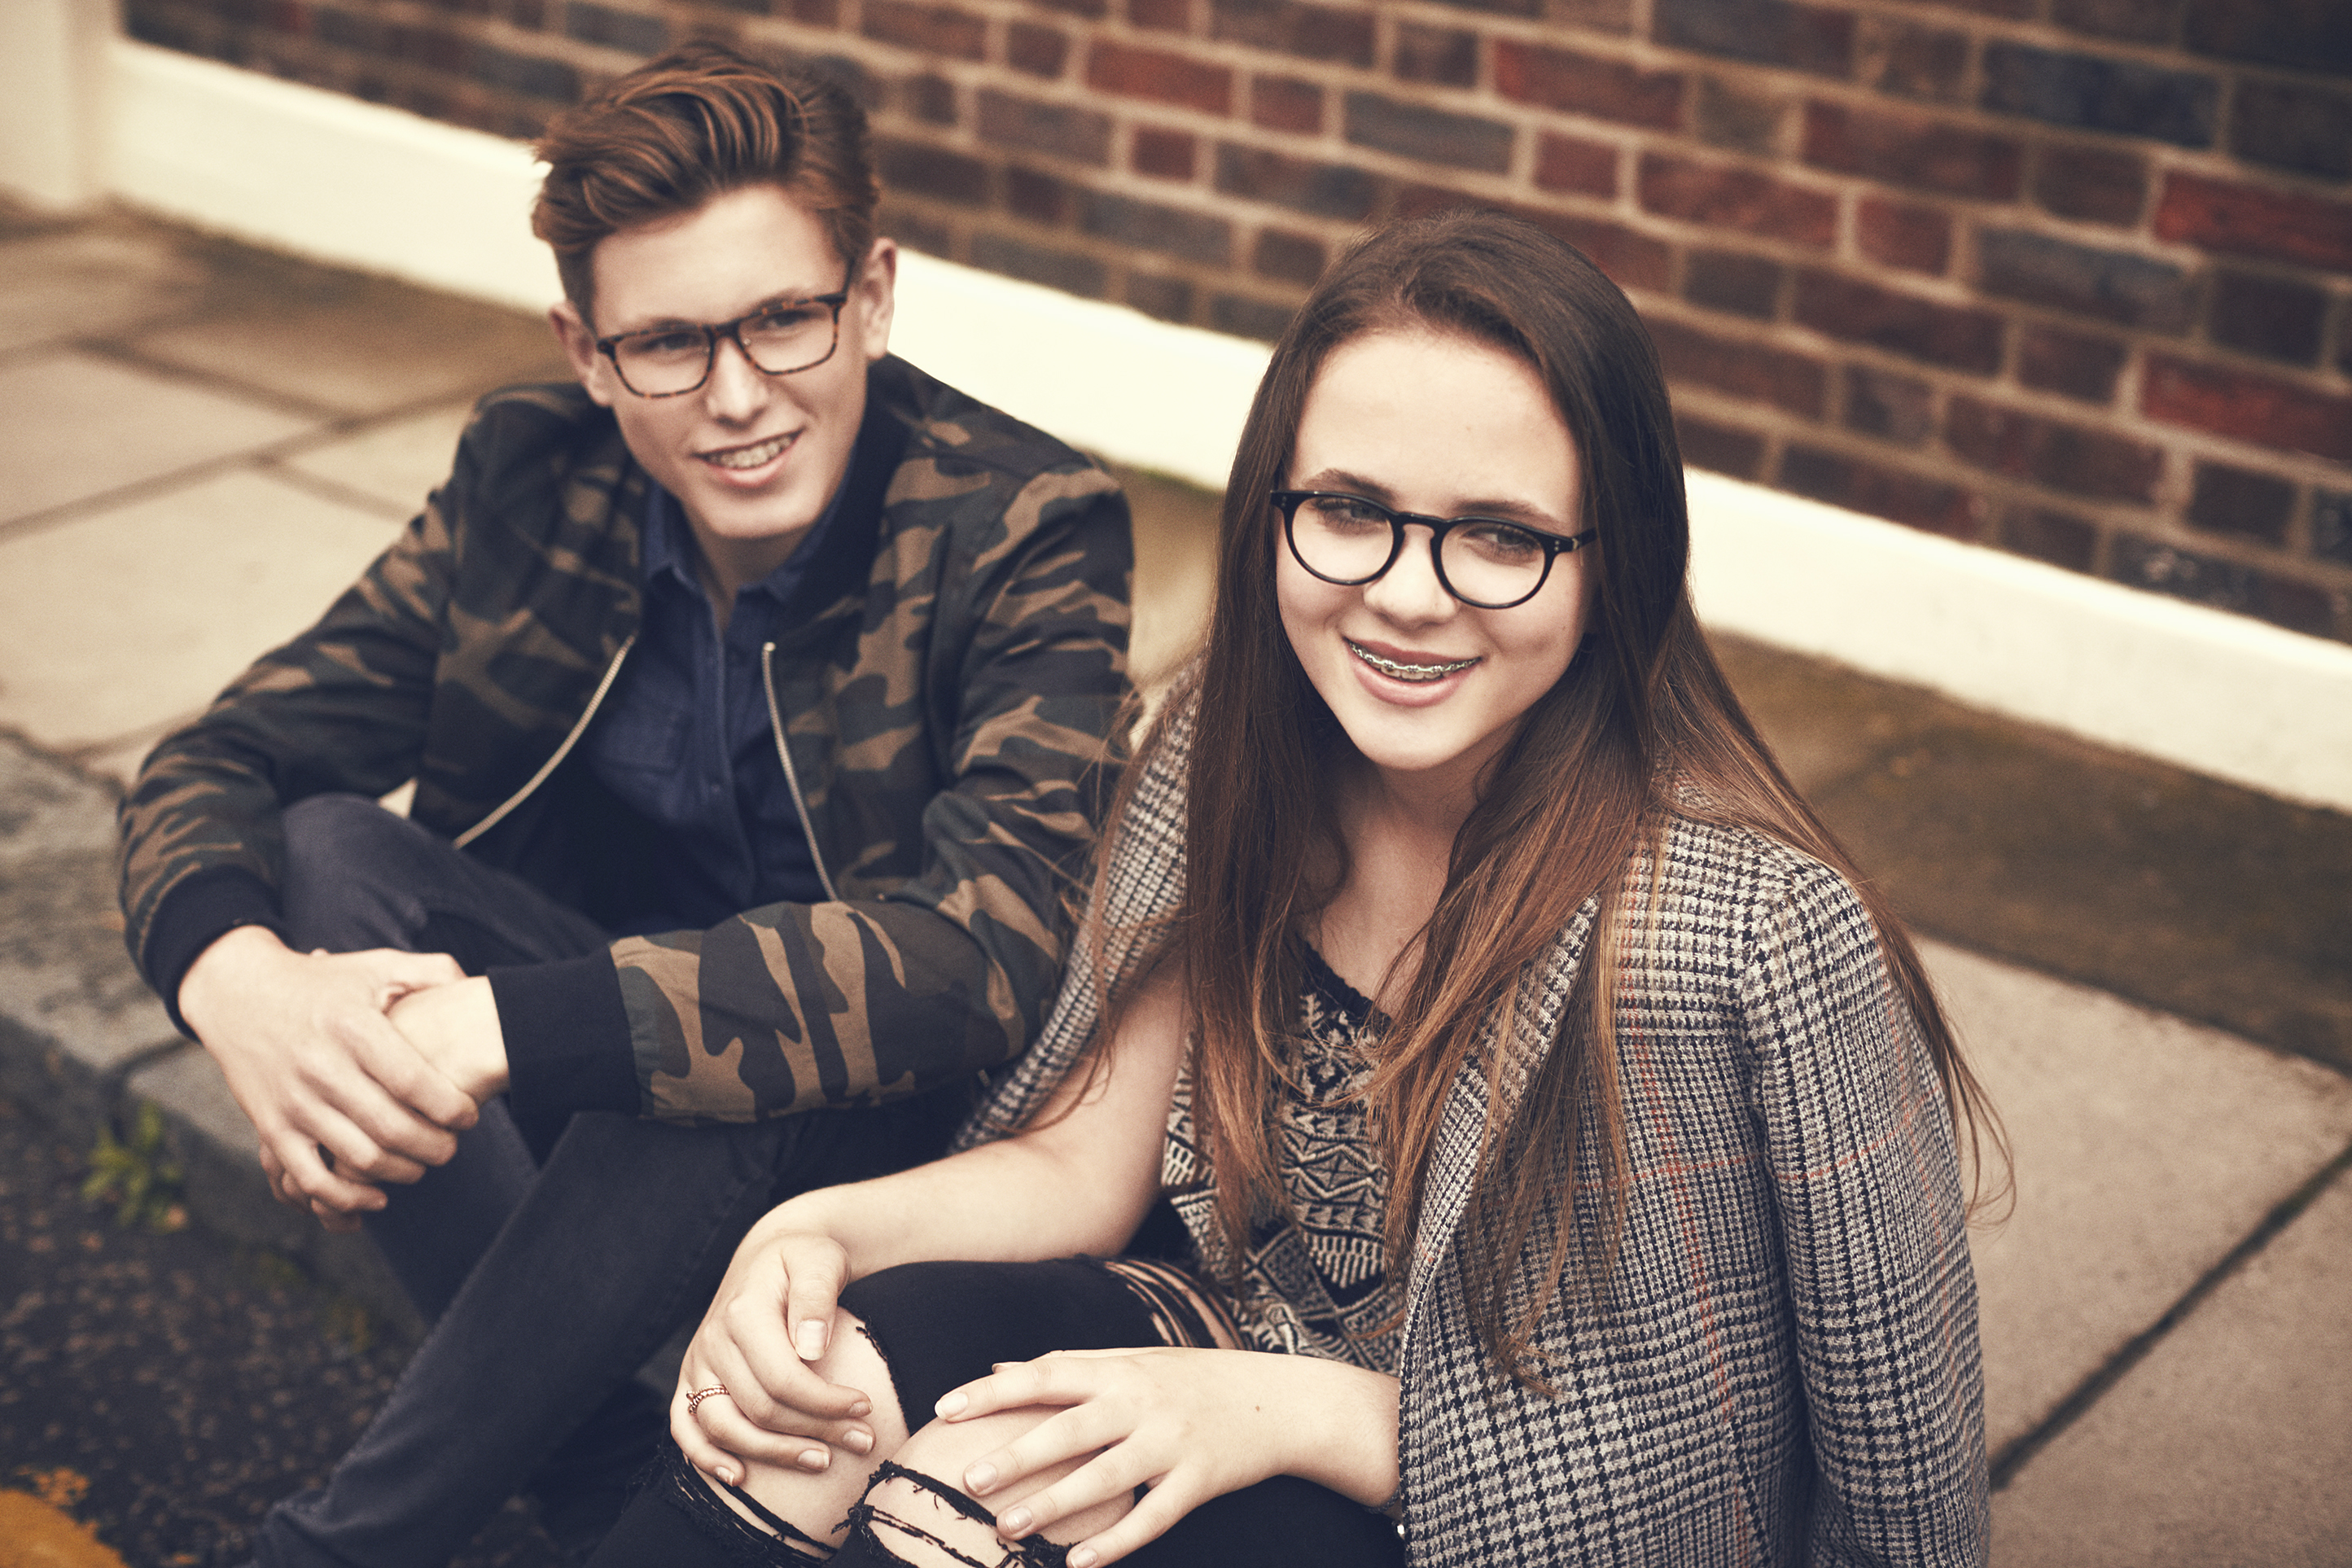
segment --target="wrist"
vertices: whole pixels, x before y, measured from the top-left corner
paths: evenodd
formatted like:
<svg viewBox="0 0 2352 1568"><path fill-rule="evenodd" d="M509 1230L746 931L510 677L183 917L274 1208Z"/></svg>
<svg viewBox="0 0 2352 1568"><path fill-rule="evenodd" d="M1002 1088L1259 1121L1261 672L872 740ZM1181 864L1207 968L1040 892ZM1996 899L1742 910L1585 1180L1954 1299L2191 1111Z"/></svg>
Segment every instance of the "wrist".
<svg viewBox="0 0 2352 1568"><path fill-rule="evenodd" d="M248 991L257 970L293 954L274 931L263 925L242 925L228 931L209 943L187 967L175 998L179 1014L200 1041L210 1037L215 1002L233 1006L236 995Z"/></svg>

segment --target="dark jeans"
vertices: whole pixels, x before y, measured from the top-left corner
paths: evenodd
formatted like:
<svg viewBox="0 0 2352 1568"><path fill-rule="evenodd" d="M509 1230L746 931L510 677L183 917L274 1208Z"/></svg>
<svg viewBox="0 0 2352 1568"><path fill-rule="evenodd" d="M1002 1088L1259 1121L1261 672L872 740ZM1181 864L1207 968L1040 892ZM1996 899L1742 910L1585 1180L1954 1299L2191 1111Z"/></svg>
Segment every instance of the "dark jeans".
<svg viewBox="0 0 2352 1568"><path fill-rule="evenodd" d="M887 1370L901 1410L915 1426L946 1392L986 1374L999 1362L1034 1359L1056 1350L1118 1349L1176 1341L1213 1343L1205 1330L1166 1334L1150 1303L1097 1259L1064 1259L1039 1263L929 1262L887 1268L847 1287L839 1304L863 1321ZM1397 1530L1386 1518L1300 1477L1278 1476L1206 1501L1125 1561L1137 1568L1402 1568L1405 1555ZM604 1542L589 1568L801 1568L810 1556L779 1537L763 1535L724 1507L672 1446L659 1470ZM851 1531L831 1568L886 1568L912 1560L936 1561L870 1494L851 1514ZM937 1501L917 1527L935 1530L950 1512L993 1526L994 1514L944 1479L908 1472ZM1060 1568L1062 1552L1035 1541L1004 1557L1003 1568ZM997 1552L974 1556L966 1531L956 1532L965 1560L995 1568Z"/></svg>
<svg viewBox="0 0 2352 1568"><path fill-rule="evenodd" d="M260 1563L417 1568L446 1562L516 1492L536 1495L551 1532L574 1549L587 1547L619 1511L627 1480L657 1449L667 1429L667 1401L632 1374L709 1300L736 1244L762 1212L795 1192L887 1173L938 1155L967 1100L952 1089L880 1109L808 1113L751 1125L685 1128L588 1112L529 1142L495 1100L450 1161L411 1186L388 1186L389 1205L367 1227L432 1329L370 1427L321 1488L274 1507L255 1541ZM605 943L602 930L516 879L480 866L440 838L356 796L318 796L286 813L289 871L283 895L291 947L450 952L467 970L574 956Z"/></svg>

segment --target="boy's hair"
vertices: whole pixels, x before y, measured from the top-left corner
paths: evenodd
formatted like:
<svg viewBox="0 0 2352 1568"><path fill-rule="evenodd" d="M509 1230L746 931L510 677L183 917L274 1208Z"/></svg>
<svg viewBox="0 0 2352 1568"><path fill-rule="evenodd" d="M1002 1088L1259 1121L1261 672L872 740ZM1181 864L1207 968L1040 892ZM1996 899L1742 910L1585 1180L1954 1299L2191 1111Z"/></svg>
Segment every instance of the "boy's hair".
<svg viewBox="0 0 2352 1568"><path fill-rule="evenodd" d="M593 251L602 240L623 228L695 210L719 195L768 183L781 187L822 223L841 262L854 270L873 245L878 187L870 163L865 112L842 87L812 71L769 68L720 44L696 41L675 48L614 80L601 95L557 115L535 146L549 169L532 213L532 232L552 247L565 295L584 318L593 319Z"/></svg>

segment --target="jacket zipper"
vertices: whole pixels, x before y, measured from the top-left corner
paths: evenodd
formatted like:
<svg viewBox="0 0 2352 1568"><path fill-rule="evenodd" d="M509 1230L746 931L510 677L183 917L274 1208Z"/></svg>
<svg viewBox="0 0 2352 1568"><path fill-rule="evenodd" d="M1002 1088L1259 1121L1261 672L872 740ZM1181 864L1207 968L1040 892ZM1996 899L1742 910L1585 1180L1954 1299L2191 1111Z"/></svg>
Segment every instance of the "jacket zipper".
<svg viewBox="0 0 2352 1568"><path fill-rule="evenodd" d="M497 825L544 784L577 742L607 694L635 640L634 632L619 647L590 699L587 707L553 753L517 792L470 827L456 837L453 844L461 849Z"/></svg>
<svg viewBox="0 0 2352 1568"><path fill-rule="evenodd" d="M786 742L772 672L773 640L762 644L761 670L772 735L793 801L824 891L830 901L841 900L826 868Z"/></svg>

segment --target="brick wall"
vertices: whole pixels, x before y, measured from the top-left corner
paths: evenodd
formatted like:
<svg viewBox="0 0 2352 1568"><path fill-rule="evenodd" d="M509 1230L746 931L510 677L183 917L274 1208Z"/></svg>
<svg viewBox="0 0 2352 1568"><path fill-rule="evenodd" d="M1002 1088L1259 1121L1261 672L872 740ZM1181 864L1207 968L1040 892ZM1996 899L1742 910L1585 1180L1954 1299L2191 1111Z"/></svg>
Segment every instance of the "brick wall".
<svg viewBox="0 0 2352 1568"><path fill-rule="evenodd" d="M1333 251L1368 223L1469 201L1515 208L1582 247L1634 297L1665 355L1692 462L1906 524L2352 641L2352 9L2342 0L1446 0L1405 4L1238 0L126 0L133 36L497 132L528 135L548 111L668 43L703 34L781 56L832 61L874 110L890 230L908 244L967 263L1224 331L1270 338Z"/></svg>

